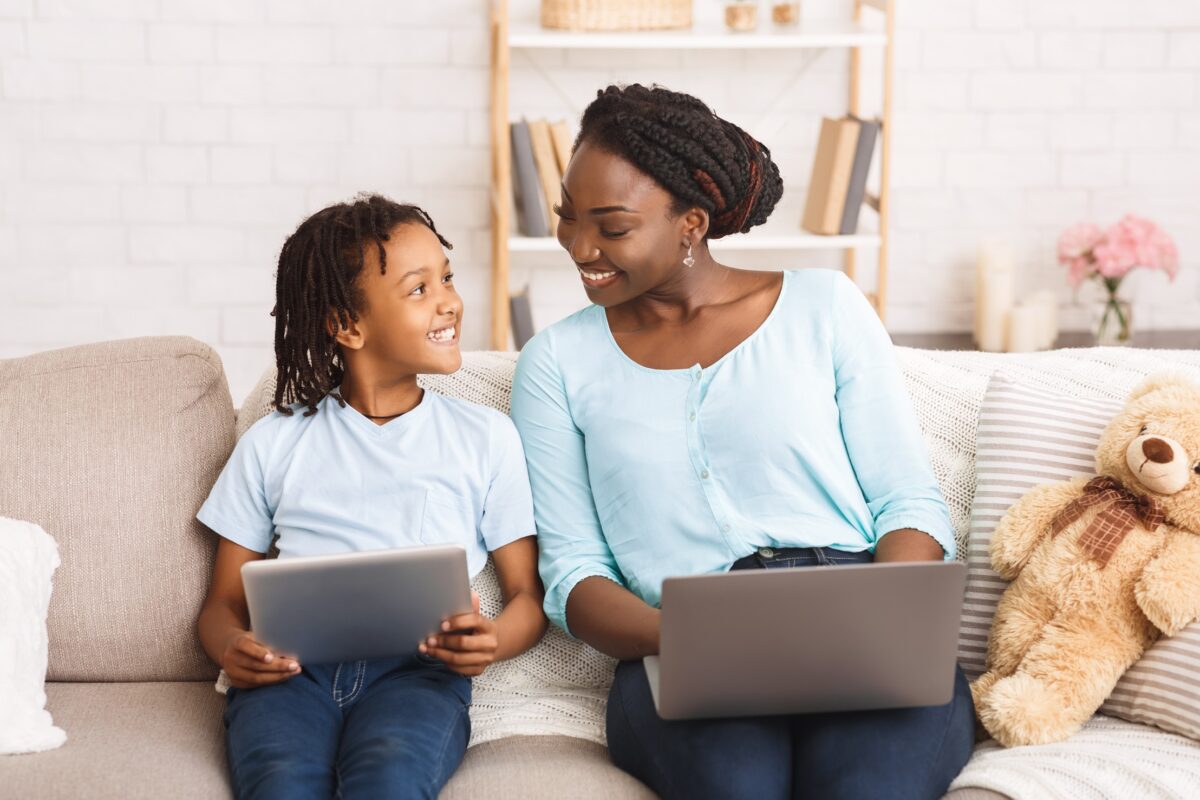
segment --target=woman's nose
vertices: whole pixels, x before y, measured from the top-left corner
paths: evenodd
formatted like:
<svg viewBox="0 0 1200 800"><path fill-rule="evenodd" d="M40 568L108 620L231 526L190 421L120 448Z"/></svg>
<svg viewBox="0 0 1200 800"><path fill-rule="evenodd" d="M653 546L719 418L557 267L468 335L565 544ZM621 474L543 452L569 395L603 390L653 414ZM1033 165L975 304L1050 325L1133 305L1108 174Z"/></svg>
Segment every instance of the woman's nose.
<svg viewBox="0 0 1200 800"><path fill-rule="evenodd" d="M577 235L571 241L567 243L567 250L573 260L579 264L587 264L597 260L600 256L599 250L587 237Z"/></svg>

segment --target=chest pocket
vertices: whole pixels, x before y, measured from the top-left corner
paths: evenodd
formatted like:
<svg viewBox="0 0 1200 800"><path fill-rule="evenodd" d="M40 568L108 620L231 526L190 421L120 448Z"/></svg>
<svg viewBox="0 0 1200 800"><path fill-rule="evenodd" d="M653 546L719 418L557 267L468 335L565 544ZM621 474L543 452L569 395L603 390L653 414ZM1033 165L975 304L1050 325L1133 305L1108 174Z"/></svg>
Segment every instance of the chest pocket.
<svg viewBox="0 0 1200 800"><path fill-rule="evenodd" d="M420 539L423 544L435 544L448 543L465 545L477 538L477 533L473 509L467 501L447 491L436 489L430 489L425 492L424 512L421 526Z"/></svg>

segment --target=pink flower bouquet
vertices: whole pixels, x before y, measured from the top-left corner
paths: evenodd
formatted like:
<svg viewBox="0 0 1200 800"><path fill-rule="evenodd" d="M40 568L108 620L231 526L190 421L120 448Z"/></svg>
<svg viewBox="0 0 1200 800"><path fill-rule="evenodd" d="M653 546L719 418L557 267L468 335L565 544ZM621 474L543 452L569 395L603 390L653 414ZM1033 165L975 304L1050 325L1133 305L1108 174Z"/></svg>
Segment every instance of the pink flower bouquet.
<svg viewBox="0 0 1200 800"><path fill-rule="evenodd" d="M1123 218L1104 231L1092 223L1079 223L1065 230L1058 240L1058 261L1068 267L1068 281L1077 288L1087 279L1094 279L1106 289L1108 296L1099 321L1098 338L1102 341L1127 342L1131 335L1128 304L1118 298L1117 293L1121 282L1131 270L1138 267L1163 270L1172 281L1178 271L1178 252L1172 239L1153 222L1127 213Z"/></svg>

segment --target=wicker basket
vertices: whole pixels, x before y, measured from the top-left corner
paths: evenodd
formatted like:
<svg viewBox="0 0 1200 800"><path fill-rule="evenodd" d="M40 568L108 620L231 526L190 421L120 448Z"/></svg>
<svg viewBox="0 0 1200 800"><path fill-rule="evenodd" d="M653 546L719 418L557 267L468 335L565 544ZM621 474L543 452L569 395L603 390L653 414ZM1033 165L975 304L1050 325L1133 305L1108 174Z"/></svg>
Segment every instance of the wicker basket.
<svg viewBox="0 0 1200 800"><path fill-rule="evenodd" d="M692 26L692 0L541 0L541 23L544 28L583 31L627 31L661 29L688 28Z"/></svg>

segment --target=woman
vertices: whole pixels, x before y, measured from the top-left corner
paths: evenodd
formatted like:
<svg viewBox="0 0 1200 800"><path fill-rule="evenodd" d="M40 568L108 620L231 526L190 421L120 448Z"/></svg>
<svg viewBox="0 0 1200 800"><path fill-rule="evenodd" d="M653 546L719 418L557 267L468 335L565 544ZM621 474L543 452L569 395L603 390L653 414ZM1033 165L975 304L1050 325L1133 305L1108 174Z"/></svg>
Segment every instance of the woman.
<svg viewBox="0 0 1200 800"><path fill-rule="evenodd" d="M782 193L782 181L766 147L689 95L635 85L606 88L586 110L563 183L558 238L576 265L592 305L544 331L525 346L515 378L511 408L526 452L534 496L547 615L571 634L620 660L609 698L606 730L613 761L666 797L930 798L940 796L970 756L974 713L966 681L958 671L953 702L940 707L757 718L666 722L657 717L640 658L658 652L661 586L664 577L736 569L953 558L953 533L886 333L864 297L839 271L755 272L716 263L707 242L764 223Z"/></svg>

